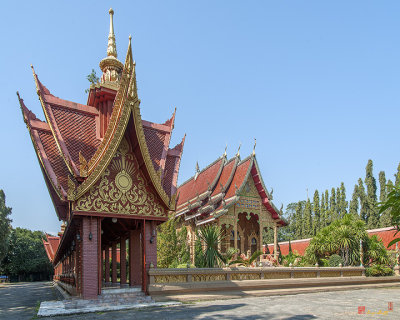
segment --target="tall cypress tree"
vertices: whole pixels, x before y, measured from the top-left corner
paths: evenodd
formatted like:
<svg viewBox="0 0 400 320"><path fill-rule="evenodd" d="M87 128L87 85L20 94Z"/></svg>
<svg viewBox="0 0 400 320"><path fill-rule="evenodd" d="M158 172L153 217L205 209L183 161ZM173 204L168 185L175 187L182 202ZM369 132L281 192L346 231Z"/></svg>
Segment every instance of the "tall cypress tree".
<svg viewBox="0 0 400 320"><path fill-rule="evenodd" d="M395 175L395 185L397 186L400 182L400 162L397 168L397 173Z"/></svg>
<svg viewBox="0 0 400 320"><path fill-rule="evenodd" d="M327 190L325 190L325 224L326 226L330 224L330 210L329 195L329 191Z"/></svg>
<svg viewBox="0 0 400 320"><path fill-rule="evenodd" d="M348 203L346 200L346 190L343 182L341 182L340 191L340 205L339 203L340 211L340 218L342 218L347 212Z"/></svg>
<svg viewBox="0 0 400 320"><path fill-rule="evenodd" d="M352 214L358 215L359 203L359 194L358 187L357 183L354 187L353 196L352 194L352 199L350 202L349 213Z"/></svg>
<svg viewBox="0 0 400 320"><path fill-rule="evenodd" d="M303 235L303 210L301 201L300 201L297 203L295 216L296 216L296 227L295 234L297 239L301 239Z"/></svg>
<svg viewBox="0 0 400 320"><path fill-rule="evenodd" d="M393 190L393 186L394 186L392 181L389 179L387 183L387 194L391 191Z"/></svg>
<svg viewBox="0 0 400 320"><path fill-rule="evenodd" d="M385 172L380 170L379 174L379 178L380 192L379 198L380 202L382 202L386 201L387 197L387 190ZM390 226L391 222L390 211L386 210L381 214L380 219L380 225L381 227L385 227Z"/></svg>
<svg viewBox="0 0 400 320"><path fill-rule="evenodd" d="M330 206L328 223L330 224L334 221L338 219L337 213L336 202L336 195L335 188L333 188L331 189L330 202Z"/></svg>
<svg viewBox="0 0 400 320"><path fill-rule="evenodd" d="M319 200L319 194L318 190L315 190L314 194L313 203L313 214L314 212L313 219L313 235L314 235L320 230L321 226L321 212Z"/></svg>
<svg viewBox="0 0 400 320"><path fill-rule="evenodd" d="M305 205L304 209L303 220L303 237L308 237L312 236L312 223L311 204L310 199L308 198Z"/></svg>
<svg viewBox="0 0 400 320"><path fill-rule="evenodd" d="M371 229L379 227L379 213L377 207L377 195L376 193L377 189L376 185L376 181L373 175L373 164L372 160L368 160L366 168L366 172L365 183L367 187L367 204L368 216L367 227Z"/></svg>
<svg viewBox="0 0 400 320"><path fill-rule="evenodd" d="M341 217L341 210L340 205L341 199L340 190L338 186L336 189L336 213L337 219L340 219Z"/></svg>
<svg viewBox="0 0 400 320"><path fill-rule="evenodd" d="M325 197L324 192L322 192L321 197L320 217L320 229L324 228L327 224L326 223L326 214L325 201Z"/></svg>
<svg viewBox="0 0 400 320"><path fill-rule="evenodd" d="M382 201L386 201L387 197L387 195L393 188L393 182L389 179L386 185L386 179L384 170L379 173L379 180L380 188L379 201L384 202ZM380 221L381 227L390 227L392 224L392 219L390 214L391 210L392 209L386 209L382 214L380 218ZM382 188L383 185L383 190Z"/></svg>
<svg viewBox="0 0 400 320"><path fill-rule="evenodd" d="M365 190L363 182L361 178L359 178L358 183L358 193L360 204L360 215L361 219L368 223L368 213L367 206L368 208L366 193L365 195Z"/></svg>

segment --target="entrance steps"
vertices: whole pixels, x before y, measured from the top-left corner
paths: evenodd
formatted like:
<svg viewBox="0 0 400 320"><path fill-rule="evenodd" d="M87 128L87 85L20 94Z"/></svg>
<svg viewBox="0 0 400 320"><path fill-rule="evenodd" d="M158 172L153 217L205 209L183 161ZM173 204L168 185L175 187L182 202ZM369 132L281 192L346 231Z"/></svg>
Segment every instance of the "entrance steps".
<svg viewBox="0 0 400 320"><path fill-rule="evenodd" d="M130 304L143 303L155 303L151 296L147 296L142 292L140 287L127 287L125 288L102 288L102 294L98 298L98 303L108 303L118 305Z"/></svg>

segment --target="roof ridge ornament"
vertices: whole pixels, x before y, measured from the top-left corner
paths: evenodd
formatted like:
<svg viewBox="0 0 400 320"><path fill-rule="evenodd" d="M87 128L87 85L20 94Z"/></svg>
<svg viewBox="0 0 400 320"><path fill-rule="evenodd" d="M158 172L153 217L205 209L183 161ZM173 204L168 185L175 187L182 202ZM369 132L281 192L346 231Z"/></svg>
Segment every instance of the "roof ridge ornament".
<svg viewBox="0 0 400 320"><path fill-rule="evenodd" d="M253 151L252 155L255 156L256 140L256 138L254 138L254 142Z"/></svg>
<svg viewBox="0 0 400 320"><path fill-rule="evenodd" d="M241 142L240 142L236 156L236 157L240 157L240 154Z"/></svg>
<svg viewBox="0 0 400 320"><path fill-rule="evenodd" d="M195 173L194 180L196 180L200 172L200 170L199 165L197 160L196 162L196 166L195 170L196 172Z"/></svg>
<svg viewBox="0 0 400 320"><path fill-rule="evenodd" d="M113 20L113 16L114 12L112 8L109 9L110 19L110 29L108 39L107 56L112 56L116 58L117 58L117 53L115 37L114 31Z"/></svg>
<svg viewBox="0 0 400 320"><path fill-rule="evenodd" d="M108 39L107 52L107 57L100 61L99 66L103 73L101 77L101 84L111 84L113 85L118 84L121 78L122 72L124 65L117 58L117 53L115 36L114 32L113 17L114 12L112 8L109 9L110 19L110 27Z"/></svg>
<svg viewBox="0 0 400 320"><path fill-rule="evenodd" d="M226 157L227 155L227 150L228 144L226 144L226 145L223 156Z"/></svg>

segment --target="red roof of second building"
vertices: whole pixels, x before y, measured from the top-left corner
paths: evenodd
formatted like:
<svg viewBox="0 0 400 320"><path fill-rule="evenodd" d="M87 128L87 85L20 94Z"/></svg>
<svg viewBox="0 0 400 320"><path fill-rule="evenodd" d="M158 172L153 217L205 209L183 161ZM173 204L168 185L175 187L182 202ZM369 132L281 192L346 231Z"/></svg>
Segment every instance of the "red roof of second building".
<svg viewBox="0 0 400 320"><path fill-rule="evenodd" d="M198 175L193 177L180 186L179 185L178 191L179 197L177 205L180 206L195 198L208 190L209 186L212 187L211 184L216 181L219 173L222 169L223 164L225 160L225 157L220 157L215 161L203 170L198 173Z"/></svg>
<svg viewBox="0 0 400 320"><path fill-rule="evenodd" d="M247 175L252 161L252 157L248 157L248 158L239 163L236 169L236 171L233 179L225 195L225 199L228 199L236 195L236 190L240 189L240 188L245 181Z"/></svg>
<svg viewBox="0 0 400 320"><path fill-rule="evenodd" d="M230 181L229 181L236 168L236 157L231 159L230 159L224 166L221 174L214 190L211 196L212 197L224 191L223 189L227 188Z"/></svg>

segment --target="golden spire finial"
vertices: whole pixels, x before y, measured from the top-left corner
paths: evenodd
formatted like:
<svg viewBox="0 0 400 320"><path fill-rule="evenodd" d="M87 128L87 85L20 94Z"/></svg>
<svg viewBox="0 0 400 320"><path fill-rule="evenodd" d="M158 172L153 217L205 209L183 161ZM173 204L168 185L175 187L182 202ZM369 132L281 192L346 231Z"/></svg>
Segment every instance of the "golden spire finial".
<svg viewBox="0 0 400 320"><path fill-rule="evenodd" d="M113 20L113 16L114 12L112 8L109 9L110 19L110 29L108 39L107 56L112 56L116 58L117 58L117 54L115 38L114 31Z"/></svg>
<svg viewBox="0 0 400 320"><path fill-rule="evenodd" d="M101 84L108 84L114 86L118 86L122 73L123 65L117 58L117 53L113 21L113 16L114 12L112 8L109 9L110 19L110 29L108 39L107 53L107 57L100 61L99 66L103 73L101 77Z"/></svg>

